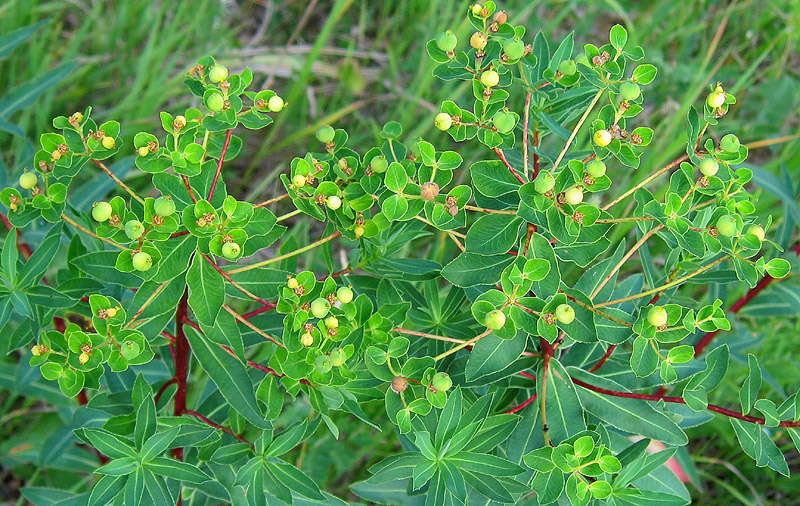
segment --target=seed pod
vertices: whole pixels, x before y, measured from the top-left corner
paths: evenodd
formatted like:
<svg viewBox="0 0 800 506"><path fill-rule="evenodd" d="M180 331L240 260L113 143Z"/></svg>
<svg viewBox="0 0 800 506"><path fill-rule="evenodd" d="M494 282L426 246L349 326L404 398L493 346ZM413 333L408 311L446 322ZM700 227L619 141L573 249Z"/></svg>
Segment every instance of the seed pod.
<svg viewBox="0 0 800 506"><path fill-rule="evenodd" d="M396 376L391 383L391 388L396 394L400 394L406 390L408 386L408 380L401 376Z"/></svg>
<svg viewBox="0 0 800 506"><path fill-rule="evenodd" d="M424 200L433 200L439 193L439 187L437 183L431 182L427 182L422 185L420 192L420 194Z"/></svg>

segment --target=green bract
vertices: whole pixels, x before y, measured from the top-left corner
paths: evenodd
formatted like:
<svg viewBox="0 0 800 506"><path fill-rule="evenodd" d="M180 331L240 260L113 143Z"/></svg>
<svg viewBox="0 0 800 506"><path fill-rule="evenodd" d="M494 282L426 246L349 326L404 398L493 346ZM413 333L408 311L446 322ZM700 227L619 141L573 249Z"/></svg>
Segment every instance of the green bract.
<svg viewBox="0 0 800 506"><path fill-rule="evenodd" d="M92 110L55 120L34 151L35 175L0 192L10 226L0 254L0 319L6 353L16 361L1 373L3 388L18 388L58 407L56 429L13 456L47 473L24 494L35 504L337 505L354 502L400 505L687 505L691 494L663 464L673 457L692 476L688 429L727 416L745 455L783 475L790 471L781 451L798 439L798 397L760 388L763 374L756 358L726 344L748 323L732 320L750 299L788 312L796 303L795 288L771 292L764 287L791 273L791 217L777 223L756 208L751 189L765 181L788 209L793 193L745 163L749 150L728 134L715 146L732 94L690 107L685 124L666 133L681 157L659 168L641 160L657 136L639 115L657 71L621 25L576 49L573 33L553 45L532 25L515 27L492 0L462 11L475 33L461 51L453 34L436 30L426 46L436 78L457 82L448 88L466 92L436 106L434 124L402 125L394 120L355 136L327 126L291 146L311 146L263 177L279 188L239 188L241 168L262 159L238 160L244 147L275 139L246 133L267 127L286 104L274 91L249 89L266 78L246 68L236 75L208 56L183 77L193 98L173 102L194 107L162 113L153 132L135 132L115 121L97 122ZM712 405L733 354L750 372L739 393L740 407ZM364 469L340 474L333 449L368 458ZM301 138L314 127L290 125ZM245 197L263 190L269 195L252 203ZM107 200L89 205L114 183ZM338 481L323 493L331 469Z"/></svg>

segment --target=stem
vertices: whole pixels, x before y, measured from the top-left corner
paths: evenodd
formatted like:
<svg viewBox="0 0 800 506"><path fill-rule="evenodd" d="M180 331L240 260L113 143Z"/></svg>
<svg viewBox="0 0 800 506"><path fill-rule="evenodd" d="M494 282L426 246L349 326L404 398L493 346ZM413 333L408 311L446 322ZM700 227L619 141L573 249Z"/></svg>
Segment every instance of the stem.
<svg viewBox="0 0 800 506"><path fill-rule="evenodd" d="M229 145L232 134L232 129L228 129L226 133L226 137L224 142L213 181L209 191L208 198L207 200L210 202L213 196L218 179L221 173L224 161Z"/></svg>
<svg viewBox="0 0 800 506"><path fill-rule="evenodd" d="M502 151L498 148L493 148L498 157L507 168L521 184L525 184L526 181L522 178L516 170L510 165Z"/></svg>
<svg viewBox="0 0 800 506"><path fill-rule="evenodd" d="M276 222L279 222L285 220L301 213L302 211L298 209L297 209L293 211L277 217Z"/></svg>
<svg viewBox="0 0 800 506"><path fill-rule="evenodd" d="M188 308L188 287L181 298L177 307L175 317L175 351L174 355L175 377L177 388L174 399L174 416L182 416L186 411L187 383L188 366L191 349L182 326L187 318ZM175 448L172 453L175 458L179 460L183 460L183 448Z"/></svg>
<svg viewBox="0 0 800 506"><path fill-rule="evenodd" d="M228 428L214 422L200 413L190 410L186 410L185 414L191 415L212 427L223 431L229 434L238 440L249 445L250 447L254 449L254 445L244 437L235 433L232 429Z"/></svg>
<svg viewBox="0 0 800 506"><path fill-rule="evenodd" d="M600 89L597 93L588 106L586 110L572 131L562 150L553 165L553 171L556 169L566 154L570 147L579 130L596 104L599 100L604 90Z"/></svg>
<svg viewBox="0 0 800 506"><path fill-rule="evenodd" d="M541 381L541 405L540 409L542 417L542 425L543 437L545 446L551 446L549 435L549 428L547 424L546 406L547 388L547 373L549 366L549 360L553 353L553 349L549 342L542 338L540 338L540 343L544 357L543 370Z"/></svg>
<svg viewBox="0 0 800 506"><path fill-rule="evenodd" d="M114 181L134 198L142 204L144 204L144 199L137 194L129 187L124 183L104 164L101 161L93 159L92 161L102 170Z"/></svg>
<svg viewBox="0 0 800 506"><path fill-rule="evenodd" d="M529 115L529 111L532 95L532 91L528 91L525 100L523 120L523 162L524 174L527 179L528 173L528 135ZM535 144L538 137L538 130L534 128L534 142ZM534 179L536 176L536 168L534 168Z"/></svg>
<svg viewBox="0 0 800 506"><path fill-rule="evenodd" d="M154 402L157 406L160 399L166 390L169 386L176 383L177 379L174 377L164 383L159 389L156 394L154 398Z"/></svg>
<svg viewBox="0 0 800 506"><path fill-rule="evenodd" d="M589 297L590 299L594 299L603 288L624 265L629 259L640 247L646 243L646 241L661 229L664 225L658 225L643 235L620 260L612 269L595 289Z"/></svg>
<svg viewBox="0 0 800 506"><path fill-rule="evenodd" d="M504 411L504 414L511 414L516 413L523 410L529 405L536 401L537 397L537 393L535 393L523 402L516 406Z"/></svg>
<svg viewBox="0 0 800 506"><path fill-rule="evenodd" d="M679 403L684 404L687 402L681 397L672 397L660 395L653 395L637 393L614 391L592 385L575 378L571 378L574 384L593 391L607 395L618 397L638 399L652 401L662 401L670 403ZM762 418L759 418L747 415L711 404L708 404L707 409L727 416L749 422L763 425L766 421ZM800 421L781 421L778 427L800 427Z"/></svg>
<svg viewBox="0 0 800 506"><path fill-rule="evenodd" d="M289 197L289 196L288 192L284 194L279 196L262 202L253 206L255 210L255 208L265 207L266 206L280 201L285 199Z"/></svg>
<svg viewBox="0 0 800 506"><path fill-rule="evenodd" d="M243 272L281 261L287 258L290 258L297 255L315 248L336 238L341 235L341 231L337 231L325 237L306 246L291 252L256 263L227 271L228 274L235 274L241 272Z"/></svg>
<svg viewBox="0 0 800 506"><path fill-rule="evenodd" d="M447 351L440 354L434 357L434 361L438 361L468 346L474 345L478 341L492 332L489 328L487 330L471 339L463 342Z"/></svg>
<svg viewBox="0 0 800 506"><path fill-rule="evenodd" d="M232 315L237 320L241 322L261 336L277 345L281 347L285 347L283 344L271 336L267 334L226 304L223 304L222 308Z"/></svg>
<svg viewBox="0 0 800 506"><path fill-rule="evenodd" d="M194 203L195 203L199 202L193 191L191 187L188 179L185 175L181 175L181 177L188 192L190 197Z"/></svg>
<svg viewBox="0 0 800 506"><path fill-rule="evenodd" d="M567 294L565 294L569 300L573 301L580 306L604 318L632 329L634 325L630 323L615 317L609 314L599 310Z"/></svg>
<svg viewBox="0 0 800 506"><path fill-rule="evenodd" d="M203 256L223 277L227 281L244 294L256 301L260 303L264 306L270 306L274 307L276 305L263 299L252 293L231 278L229 274L218 266L214 261L214 260L207 255L203 254Z"/></svg>
<svg viewBox="0 0 800 506"><path fill-rule="evenodd" d="M512 209L510 210L498 210L485 208L469 205L465 205L463 209L474 211L493 214L516 215L517 211Z"/></svg>
<svg viewBox="0 0 800 506"><path fill-rule="evenodd" d="M639 189L666 172L677 166L681 163L689 159L688 155L682 155L682 156L658 170L637 184L602 208L603 211L606 211L615 205L624 200Z"/></svg>
<svg viewBox="0 0 800 506"><path fill-rule="evenodd" d="M110 245L122 250L127 250L130 249L113 241L107 238L101 237L96 234L90 230L83 226L62 212L61 217L63 220L82 232Z"/></svg>
<svg viewBox="0 0 800 506"><path fill-rule="evenodd" d="M168 282L162 282L154 291L142 305L139 309L128 322L125 326L127 328L133 328L132 325L141 315L146 309L155 299L158 295L166 286Z"/></svg>
<svg viewBox="0 0 800 506"><path fill-rule="evenodd" d="M729 255L726 255L680 278L656 288L637 294L599 304L595 307L605 307L652 295L680 284L687 280L704 272L723 262L729 258Z"/></svg>

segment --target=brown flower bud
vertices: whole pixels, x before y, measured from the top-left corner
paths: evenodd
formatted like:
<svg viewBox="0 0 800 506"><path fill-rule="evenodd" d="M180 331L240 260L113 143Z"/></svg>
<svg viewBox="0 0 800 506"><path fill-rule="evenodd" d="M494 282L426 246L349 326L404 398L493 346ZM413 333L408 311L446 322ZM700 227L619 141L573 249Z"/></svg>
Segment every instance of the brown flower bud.
<svg viewBox="0 0 800 506"><path fill-rule="evenodd" d="M408 385L408 380L401 376L396 376L391 383L391 388L395 393L399 394L403 392L407 389Z"/></svg>
<svg viewBox="0 0 800 506"><path fill-rule="evenodd" d="M421 187L420 195L421 195L423 199L428 200L433 200L439 193L439 186L434 182L425 182Z"/></svg>

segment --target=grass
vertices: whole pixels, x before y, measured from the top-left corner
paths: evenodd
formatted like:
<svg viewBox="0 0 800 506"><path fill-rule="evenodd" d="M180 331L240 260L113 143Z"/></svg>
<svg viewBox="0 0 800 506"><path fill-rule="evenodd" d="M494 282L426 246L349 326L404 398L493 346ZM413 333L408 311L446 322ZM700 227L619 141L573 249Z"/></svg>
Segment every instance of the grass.
<svg viewBox="0 0 800 506"><path fill-rule="evenodd" d="M317 126L330 123L350 131L353 146L377 142L382 123L393 119L404 125L407 140L423 135L444 150L450 138L432 128L432 118L442 100L451 99L467 105L470 89L433 79L424 43L440 31L450 27L464 43L472 32L462 14L467 2L440 0L407 0L253 1L225 3L214 0L186 2L10 0L0 6L0 34L48 17L52 22L0 63L0 89L7 90L34 79L64 62L77 61L77 69L59 85L9 119L33 139L49 130L51 118L93 105L99 119L122 119L127 146L136 130L157 130L160 109L177 110L189 106L181 76L201 55L214 54L234 71L250 65L256 75L255 81L280 93L290 104L263 136L250 138L238 158L225 166L239 178L231 188L236 195L254 200L275 195L277 174L286 169L289 160L317 144L312 135ZM555 43L574 29L579 44L604 41L609 28L617 22L627 25L631 42L645 47L648 60L660 68L658 79L646 89L647 106L640 123L653 127L657 134L638 172L611 167L617 185L637 180L681 154L687 107L700 104L709 84L719 80L739 98L729 117L710 132L715 138L734 130L746 144L756 144L750 162L776 175L785 166L794 182L800 177L800 142L796 137L800 120L800 52L800 5L791 0L715 2L634 1L512 0L501 3L514 23L524 24L530 33L540 29ZM742 454L724 419L693 432L703 490L701 504L788 504L786 496L798 492L800 481L768 475ZM744 317L745 328L757 328L764 336L752 349L776 380L761 392L777 399L781 390L797 388L794 372L785 367L785 358L800 352L800 333L796 323L758 319ZM369 448L375 456L394 450L361 426L353 426L352 456L323 470L330 485L352 479L354 464L371 458L354 452ZM0 131L1 159L15 172L30 162L28 142ZM745 366L736 362L713 401L733 405ZM762 190L759 214L784 215L775 196ZM306 463L333 457L321 439L305 452ZM467 164L492 154L474 145L459 148ZM0 416L29 402L1 394ZM564 142L549 136L541 148L555 157ZM741 337L743 348L752 335ZM789 462L797 470L796 454ZM514 96L520 108L524 97Z"/></svg>

